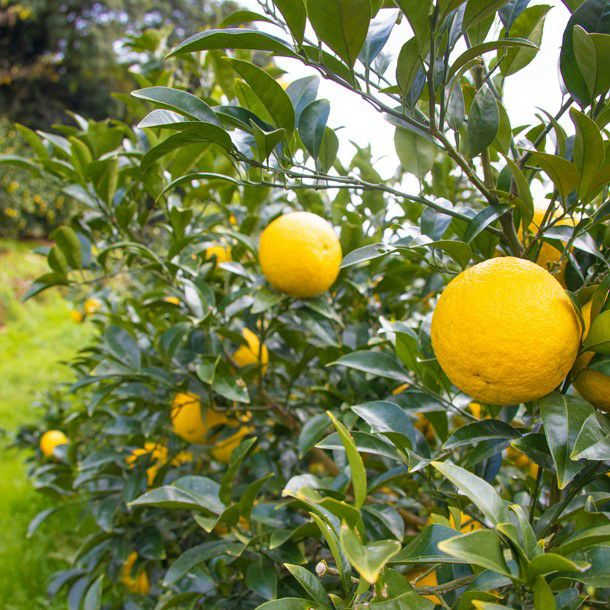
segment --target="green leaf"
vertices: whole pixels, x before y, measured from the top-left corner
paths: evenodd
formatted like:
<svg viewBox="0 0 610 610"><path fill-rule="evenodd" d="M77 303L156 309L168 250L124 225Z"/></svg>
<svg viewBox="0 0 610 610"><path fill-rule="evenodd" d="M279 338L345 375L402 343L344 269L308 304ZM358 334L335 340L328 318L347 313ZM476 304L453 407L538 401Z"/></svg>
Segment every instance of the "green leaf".
<svg viewBox="0 0 610 610"><path fill-rule="evenodd" d="M268 73L249 62L232 58L228 60L237 73L243 78L260 101L269 113L274 123L277 127L284 128L289 133L293 131L295 127L295 113L291 100L280 84Z"/></svg>
<svg viewBox="0 0 610 610"><path fill-rule="evenodd" d="M537 164L549 177L557 189L561 197L564 199L576 188L579 182L579 171L573 163L562 157L542 152L532 151L530 154L530 158L533 164Z"/></svg>
<svg viewBox="0 0 610 610"><path fill-rule="evenodd" d="M375 432L384 434L391 439L393 435L400 434L410 441L412 448L416 443L416 436L413 421L400 406L393 402L387 401L373 401L352 407L352 410L368 423Z"/></svg>
<svg viewBox="0 0 610 610"><path fill-rule="evenodd" d="M396 80L403 98L408 94L412 87L419 71L423 66L422 62L419 56L417 39L413 37L406 42L402 47L398 57L396 69Z"/></svg>
<svg viewBox="0 0 610 610"><path fill-rule="evenodd" d="M586 339L583 344L582 351L592 351L605 354L610 354L610 309L601 313L594 319Z"/></svg>
<svg viewBox="0 0 610 610"><path fill-rule="evenodd" d="M513 161L507 157L504 157L513 176L521 204L521 225L524 227L529 227L534 214L534 205L528 181L520 167Z"/></svg>
<svg viewBox="0 0 610 610"><path fill-rule="evenodd" d="M277 595L277 575L273 563L264 556L259 554L255 559L249 562L246 573L245 584L264 599L274 599Z"/></svg>
<svg viewBox="0 0 610 610"><path fill-rule="evenodd" d="M234 479L241 465L251 452L257 441L256 437L242 441L234 450L231 455L227 470L224 473L220 482L219 497L222 502L227 505L230 503Z"/></svg>
<svg viewBox="0 0 610 610"><path fill-rule="evenodd" d="M503 549L499 537L494 531L483 529L446 539L438 544L440 550L467 563L479 566L508 577L512 576L504 558Z"/></svg>
<svg viewBox="0 0 610 610"><path fill-rule="evenodd" d="M225 510L225 505L219 500L219 485L210 479L198 476L186 476L177 480L171 485L163 486L149 491L129 504L131 506L156 506L161 508L178 509L187 509L219 515Z"/></svg>
<svg viewBox="0 0 610 610"><path fill-rule="evenodd" d="M500 523L509 521L509 513L506 501L502 499L491 485L484 480L462 468L447 461L448 462L432 462L432 466L456 486L461 493L469 498L479 509L488 520L495 525Z"/></svg>
<svg viewBox="0 0 610 610"><path fill-rule="evenodd" d="M569 20L564 32L560 57L560 67L564 83L569 92L583 105L590 103L591 96L584 77L579 68L574 49L574 30L577 25L581 26L586 32L593 33L610 34L610 13L607 9L606 0L585 0L573 13Z"/></svg>
<svg viewBox="0 0 610 610"><path fill-rule="evenodd" d="M247 23L260 22L273 23L273 20L256 12L247 10L237 10L225 18L219 25L220 27L225 28L232 25L239 25Z"/></svg>
<svg viewBox="0 0 610 610"><path fill-rule="evenodd" d="M556 603L551 589L549 585L543 577L539 576L534 581L532 588L534 595L534 610L556 610Z"/></svg>
<svg viewBox="0 0 610 610"><path fill-rule="evenodd" d="M317 166L321 172L326 173L334 165L339 148L339 141L335 131L327 127L324 132L317 160Z"/></svg>
<svg viewBox="0 0 610 610"><path fill-rule="evenodd" d="M345 449L350 467L354 498L354 503L356 508L360 509L364 503L367 493L367 488L366 471L362 459L356 447L354 440L347 429L336 418L329 410L327 414L335 427Z"/></svg>
<svg viewBox="0 0 610 610"><path fill-rule="evenodd" d="M382 540L363 545L354 531L352 531L345 523L341 526L340 537L342 546L350 562L367 582L374 585L384 567L393 557L399 553L401 547L399 542L394 540Z"/></svg>
<svg viewBox="0 0 610 610"><path fill-rule="evenodd" d="M226 540L215 540L217 541L208 542L194 546L183 553L175 560L165 574L163 580L163 586L170 587L179 581L198 565L226 554L237 558L245 548L242 544Z"/></svg>
<svg viewBox="0 0 610 610"><path fill-rule="evenodd" d="M310 600L299 598L287 597L282 599L269 601L264 603L256 608L256 610L330 610L329 606L321 605Z"/></svg>
<svg viewBox="0 0 610 610"><path fill-rule="evenodd" d="M524 38L514 37L510 37L492 41L484 42L469 49L460 55L451 66L447 73L446 82L450 82L454 75L464 66L473 59L478 57L493 50L512 48L516 47L521 49L524 48L535 51L539 50L538 45Z"/></svg>
<svg viewBox="0 0 610 610"><path fill-rule="evenodd" d="M101 608L102 598L102 585L104 577L103 574L98 577L88 589L83 602L83 610L98 610Z"/></svg>
<svg viewBox="0 0 610 610"><path fill-rule="evenodd" d="M581 199L585 199L591 188L597 174L604 162L605 156L604 142L601 134L595 122L585 115L574 108L570 109L570 115L575 126L576 130L573 155L574 159L574 163L580 173L579 196Z"/></svg>
<svg viewBox="0 0 610 610"><path fill-rule="evenodd" d="M320 80L318 76L313 75L293 81L285 90L292 102L295 112L296 125L298 125L301 114L306 107L316 99L319 87Z"/></svg>
<svg viewBox="0 0 610 610"><path fill-rule="evenodd" d="M563 395L556 392L534 403L539 407L544 426L544 431L557 473L558 485L561 490L586 466L584 461L573 461L570 457L573 451L576 440L585 421L594 411L593 407L584 400Z"/></svg>
<svg viewBox="0 0 610 610"><path fill-rule="evenodd" d="M81 243L76 233L69 227L64 226L56 228L49 237L56 242L58 248L60 249L68 264L73 269L80 269L83 261L82 254Z"/></svg>
<svg viewBox="0 0 610 610"><path fill-rule="evenodd" d="M528 39L536 48L512 48L502 53L498 52L498 61L501 61L500 68L502 75L506 77L519 71L528 65L535 57L538 51L536 47L542 42L545 18L551 7L546 5L538 5L525 9L512 25L510 30L512 35L524 39Z"/></svg>
<svg viewBox="0 0 610 610"><path fill-rule="evenodd" d="M140 368L141 364L141 352L137 341L132 337L128 331L118 326L110 325L104 330L103 339L111 354L128 367L136 370Z"/></svg>
<svg viewBox="0 0 610 610"><path fill-rule="evenodd" d="M468 119L467 132L470 156L475 157L487 149L495 139L498 132L500 120L498 106L496 99L490 88L485 84L477 93L471 105Z"/></svg>
<svg viewBox="0 0 610 610"><path fill-rule="evenodd" d="M361 351L352 352L340 358L330 365L342 366L353 369L379 377L382 377L404 382L409 382L410 380L406 372L397 359L391 354L384 352Z"/></svg>
<svg viewBox="0 0 610 610"><path fill-rule="evenodd" d="M39 174L41 170L41 167L29 159L20 156L14 155L0 155L0 165L5 165L34 172L35 174Z"/></svg>
<svg viewBox="0 0 610 610"><path fill-rule="evenodd" d="M325 413L316 415L305 422L299 435L298 445L299 457L301 458L323 437L325 432L328 428L330 421Z"/></svg>
<svg viewBox="0 0 610 610"><path fill-rule="evenodd" d="M587 562L575 561L561 555L554 553L545 553L534 558L529 564L526 571L527 577L530 582L535 581L537 577L553 573L566 571L570 572L574 571L583 572L590 566Z"/></svg>
<svg viewBox="0 0 610 610"><path fill-rule="evenodd" d="M226 150L231 149L232 143L229 135L225 130L212 124L206 123L200 123L198 126L170 136L146 152L141 161L141 169L144 173L158 160L164 156L191 144L204 144L206 143L215 144Z"/></svg>
<svg viewBox="0 0 610 610"><path fill-rule="evenodd" d="M392 561L392 563L412 563L417 564L424 563L462 563L464 560L457 559L440 549L439 544L444 541L455 537L459 532L451 528L438 524L432 524L425 527Z"/></svg>
<svg viewBox="0 0 610 610"><path fill-rule="evenodd" d="M131 96L151 102L164 109L176 112L194 120L212 124L221 127L220 122L211 107L202 100L188 92L167 87L158 86L132 91Z"/></svg>
<svg viewBox="0 0 610 610"><path fill-rule="evenodd" d="M433 168L436 152L436 146L431 142L412 131L398 127L396 128L394 141L396 152L400 160L402 168L407 172L414 174L421 180Z"/></svg>
<svg viewBox="0 0 610 610"><path fill-rule="evenodd" d="M274 150L286 137L286 130L282 128L270 131L266 131L262 129L254 122L252 121L251 126L259 154L258 156L260 161L266 161L270 156Z"/></svg>
<svg viewBox="0 0 610 610"><path fill-rule="evenodd" d="M287 563L283 564L286 568L299 583L303 588L311 599L322 604L330 605L330 599L319 579L308 570L300 566Z"/></svg>
<svg viewBox="0 0 610 610"><path fill-rule="evenodd" d="M497 204L495 205L489 205L478 213L469 223L466 231L464 235L465 242L470 243L483 231L491 224L510 210L512 209L510 205L504 204L503 205Z"/></svg>
<svg viewBox="0 0 610 610"><path fill-rule="evenodd" d="M429 50L430 28L430 17L433 0L394 0L395 4L400 7L406 16L418 42L419 55L426 56Z"/></svg>
<svg viewBox="0 0 610 610"><path fill-rule="evenodd" d="M292 34L299 44L303 43L307 17L307 13L304 0L272 0L283 16Z"/></svg>
<svg viewBox="0 0 610 610"><path fill-rule="evenodd" d="M500 420L486 419L463 426L455 431L447 441L442 445L446 449L452 449L467 445L473 445L477 443L489 440L508 440L520 438L520 433L510 425Z"/></svg>
<svg viewBox="0 0 610 610"><path fill-rule="evenodd" d="M595 461L610 461L610 424L604 416L594 411L584 422L576 440L570 457L573 460L585 459Z"/></svg>
<svg viewBox="0 0 610 610"><path fill-rule="evenodd" d="M317 36L333 50L348 66L353 67L364 44L368 32L371 15L371 6L369 0L307 0L307 6L309 19Z"/></svg>
<svg viewBox="0 0 610 610"><path fill-rule="evenodd" d="M468 0L464 13L462 27L464 31L465 31L488 17L495 14L508 0Z"/></svg>
<svg viewBox="0 0 610 610"><path fill-rule="evenodd" d="M375 435L357 431L353 431L352 435L355 441L359 453L368 453L383 456L392 460L401 461L394 447L389 443L384 441ZM344 451L344 447L338 434L334 433L319 442L316 446L323 449L336 450Z"/></svg>
<svg viewBox="0 0 610 610"><path fill-rule="evenodd" d="M236 377L235 373L231 371L229 366L226 362L222 361L217 366L212 384L213 391L231 401L248 404L250 400L248 389L244 381L240 378Z"/></svg>
<svg viewBox="0 0 610 610"><path fill-rule="evenodd" d="M594 546L602 544L607 544L610 540L610 524L606 524L595 527L591 527L577 532L562 543L556 550L557 553L563 555L570 555L578 551Z"/></svg>
<svg viewBox="0 0 610 610"><path fill-rule="evenodd" d="M312 102L304 108L300 116L298 127L299 134L308 152L314 159L318 158L326 128L326 126L330 112L330 103L324 99L320 99Z"/></svg>
<svg viewBox="0 0 610 610"><path fill-rule="evenodd" d="M209 30L195 34L175 47L167 57L172 57L200 51L231 49L245 49L271 52L279 56L298 57L294 50L280 38L257 30L242 28Z"/></svg>
<svg viewBox="0 0 610 610"><path fill-rule="evenodd" d="M573 45L575 57L578 67L587 87L590 96L592 97L596 86L597 74L597 63L596 50L593 41L587 32L581 26L576 25L573 32Z"/></svg>

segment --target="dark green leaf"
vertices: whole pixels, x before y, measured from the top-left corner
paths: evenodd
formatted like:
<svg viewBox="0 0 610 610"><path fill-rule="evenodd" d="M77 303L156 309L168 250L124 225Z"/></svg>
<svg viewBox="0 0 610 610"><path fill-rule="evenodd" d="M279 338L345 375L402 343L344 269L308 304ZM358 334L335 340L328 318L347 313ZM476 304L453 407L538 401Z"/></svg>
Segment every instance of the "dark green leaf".
<svg viewBox="0 0 610 610"><path fill-rule="evenodd" d="M499 112L496 99L490 88L485 85L477 92L471 106L468 119L467 131L470 155L474 157L486 150L496 137L499 127Z"/></svg>

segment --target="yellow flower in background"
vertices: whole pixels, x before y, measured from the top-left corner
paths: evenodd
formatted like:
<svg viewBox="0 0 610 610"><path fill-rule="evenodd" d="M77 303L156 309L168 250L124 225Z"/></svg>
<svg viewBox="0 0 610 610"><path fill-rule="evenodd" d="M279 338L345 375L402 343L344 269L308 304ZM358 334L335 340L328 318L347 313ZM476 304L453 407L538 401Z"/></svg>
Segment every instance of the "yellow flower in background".
<svg viewBox="0 0 610 610"><path fill-rule="evenodd" d="M16 181L12 181L7 185L6 190L9 194L16 192L19 188L19 183Z"/></svg>
<svg viewBox="0 0 610 610"><path fill-rule="evenodd" d="M8 207L4 210L4 214L10 218L16 218L20 215L19 214L18 210L15 209L10 207Z"/></svg>
<svg viewBox="0 0 610 610"><path fill-rule="evenodd" d="M102 304L100 300L94 297L90 297L85 301L84 306L84 310L87 315L91 315L97 312L101 308Z"/></svg>

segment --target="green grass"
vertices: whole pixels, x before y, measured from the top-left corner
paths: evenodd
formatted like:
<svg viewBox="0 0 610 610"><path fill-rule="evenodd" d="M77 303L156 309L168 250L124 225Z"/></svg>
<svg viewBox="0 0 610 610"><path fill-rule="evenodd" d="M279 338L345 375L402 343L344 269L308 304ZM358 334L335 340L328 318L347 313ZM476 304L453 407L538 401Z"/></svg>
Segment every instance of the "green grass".
<svg viewBox="0 0 610 610"><path fill-rule="evenodd" d="M61 362L71 358L85 342L92 329L70 320L68 305L57 290L52 290L25 304L19 300L32 278L45 271L45 259L32 253L33 243L0 242L0 427L10 434L23 424L35 421L36 411L31 407L35 398L55 383L69 378L70 370ZM26 539L27 524L39 511L51 505L51 501L33 490L27 479L23 452L10 447L6 439L0 439L0 551L0 608L7 610L22 610L34 608L61 608L59 603L49 603L44 599L49 576L56 570L65 567L62 550L69 546L78 522L78 514L63 511L50 518L30 540Z"/></svg>

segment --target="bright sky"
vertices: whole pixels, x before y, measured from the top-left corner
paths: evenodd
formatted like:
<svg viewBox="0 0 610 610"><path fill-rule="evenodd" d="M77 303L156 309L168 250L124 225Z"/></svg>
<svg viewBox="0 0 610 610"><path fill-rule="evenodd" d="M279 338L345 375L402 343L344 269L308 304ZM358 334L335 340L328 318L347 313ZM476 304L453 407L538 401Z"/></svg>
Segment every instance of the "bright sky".
<svg viewBox="0 0 610 610"><path fill-rule="evenodd" d="M533 124L538 106L554 114L561 106L561 95L558 74L559 55L563 33L570 14L560 0L533 0L530 5L544 4L553 6L547 15L541 50L536 57L526 68L509 78L504 99L513 127L524 124ZM347 141L352 140L362 146L371 143L376 161L376 168L385 176L393 175L397 164L393 143L394 129L383 117L357 96L336 84L322 80L319 96L331 100L330 128L343 128L341 137L342 147L340 154L343 158L353 152ZM402 45L412 34L407 23L403 21L394 31L384 51L396 57ZM300 64L298 60L278 59L278 63L288 74L286 80L291 81L316 72ZM240 0L245 8L262 12L256 0ZM258 28L282 37L282 32L275 27L257 23ZM388 69L389 75L394 68L392 64Z"/></svg>

